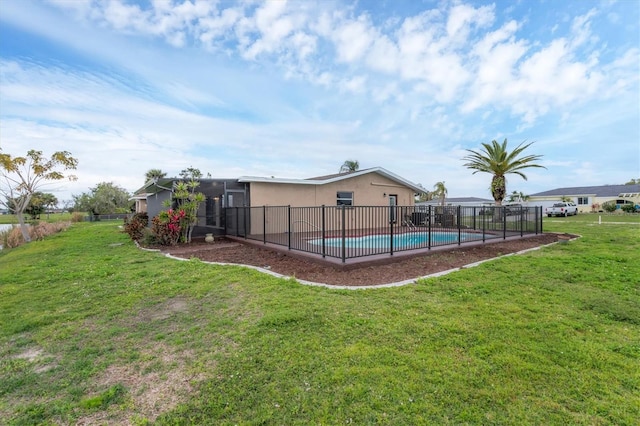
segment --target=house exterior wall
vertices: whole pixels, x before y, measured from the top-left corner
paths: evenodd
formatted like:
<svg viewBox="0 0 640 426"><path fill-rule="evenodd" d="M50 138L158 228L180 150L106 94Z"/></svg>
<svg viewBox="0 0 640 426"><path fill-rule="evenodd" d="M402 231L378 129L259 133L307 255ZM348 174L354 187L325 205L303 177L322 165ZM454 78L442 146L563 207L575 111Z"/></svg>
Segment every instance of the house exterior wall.
<svg viewBox="0 0 640 426"><path fill-rule="evenodd" d="M262 233L266 224L266 233L281 233L291 229L295 232L313 232L322 228L321 215L321 206L326 206L324 228L327 232L342 229L342 211L337 207L337 192L353 192L353 206L389 206L389 195L397 195L397 206L414 206L414 190L376 173L371 173L322 185L316 185L258 182L251 182L250 204L252 208L249 214L251 228L249 233ZM372 209L367 224L373 227L389 227L389 209ZM352 230L358 228L363 221L354 210L346 207L344 213L345 229ZM304 210L292 209L293 215L290 219L286 207L279 209L269 209L265 219L263 209L259 206L277 206L310 207ZM402 218L396 217L396 223L400 223Z"/></svg>
<svg viewBox="0 0 640 426"><path fill-rule="evenodd" d="M164 201L170 199L171 192L167 191L163 191L149 196L148 195L147 202L147 212L150 222L153 217L158 215L162 210L165 210ZM150 227L151 221L149 225Z"/></svg>
<svg viewBox="0 0 640 426"><path fill-rule="evenodd" d="M335 206L337 202L337 191L353 192L353 205L360 206L385 206L389 204L388 194L398 195L397 205L408 206L414 206L414 191L410 188L403 186L392 180L375 173L371 173L322 185L291 184L283 183L251 182L251 193L250 206L256 206L269 205L267 206L289 205L297 207L308 206Z"/></svg>

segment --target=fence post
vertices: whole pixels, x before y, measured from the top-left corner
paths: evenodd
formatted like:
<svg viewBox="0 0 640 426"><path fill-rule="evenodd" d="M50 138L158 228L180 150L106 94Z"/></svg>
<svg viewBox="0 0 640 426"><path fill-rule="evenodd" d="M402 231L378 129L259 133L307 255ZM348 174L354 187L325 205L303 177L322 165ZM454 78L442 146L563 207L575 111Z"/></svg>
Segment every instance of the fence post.
<svg viewBox="0 0 640 426"><path fill-rule="evenodd" d="M321 228L322 234L322 257L325 258L326 256L326 248L325 241L326 243L325 220L325 206L323 203L321 213L322 211L322 216L321 220L322 224L322 230Z"/></svg>
<svg viewBox="0 0 640 426"><path fill-rule="evenodd" d="M389 224L390 222L390 245L389 243L390 251L390 255L393 255L394 251L393 240L393 228L394 230L393 223L394 225L393 217L390 217ZM396 209L395 205L393 208L392 206L390 211ZM396 215L397 217L397 211L393 211L395 217Z"/></svg>
<svg viewBox="0 0 640 426"><path fill-rule="evenodd" d="M263 205L263 244L266 244L266 205Z"/></svg>
<svg viewBox="0 0 640 426"><path fill-rule="evenodd" d="M430 251L431 247L431 243L432 223L432 206L430 205L428 205L428 222L428 248Z"/></svg>
<svg viewBox="0 0 640 426"><path fill-rule="evenodd" d="M248 230L247 229L247 211L248 207L246 206L247 205L243 206L243 222L244 234L244 238L247 239Z"/></svg>
<svg viewBox="0 0 640 426"><path fill-rule="evenodd" d="M538 232L538 224L540 225L539 228L541 234L543 230L543 215L542 206L538 206L537 208L536 206L536 225L535 223L536 231L536 235Z"/></svg>
<svg viewBox="0 0 640 426"><path fill-rule="evenodd" d="M502 206L501 209L502 209L503 223L503 239L506 239L507 218L506 211L506 207Z"/></svg>
<svg viewBox="0 0 640 426"><path fill-rule="evenodd" d="M235 207L236 217L235 223L236 231L236 237L238 237L240 236L239 229L239 208L237 207Z"/></svg>
<svg viewBox="0 0 640 426"><path fill-rule="evenodd" d="M346 225L345 223L346 219L346 215L345 204L341 205L342 215L341 213L342 219L342 254L341 252L342 263L345 263L346 259Z"/></svg>
<svg viewBox="0 0 640 426"><path fill-rule="evenodd" d="M488 208L484 207L486 208L481 209L482 215L482 239L483 243L486 242L486 209Z"/></svg>
<svg viewBox="0 0 640 426"><path fill-rule="evenodd" d="M291 235L292 231L291 222L291 207L292 206L288 205L287 213L288 229L288 248L290 251L291 247Z"/></svg>
<svg viewBox="0 0 640 426"><path fill-rule="evenodd" d="M224 232L225 236L229 234L228 229L228 223L229 221L227 217L228 209L227 207L222 207L222 210L224 218Z"/></svg>
<svg viewBox="0 0 640 426"><path fill-rule="evenodd" d="M472 229L475 230L477 229L477 225L476 218L477 220L476 211L477 207L474 206L472 209L473 209L473 222Z"/></svg>
<svg viewBox="0 0 640 426"><path fill-rule="evenodd" d="M458 233L458 245L461 245L461 207L459 204L456 208L457 223Z"/></svg>
<svg viewBox="0 0 640 426"><path fill-rule="evenodd" d="M523 206L519 206L520 222L521 237L523 237L524 233L524 208Z"/></svg>

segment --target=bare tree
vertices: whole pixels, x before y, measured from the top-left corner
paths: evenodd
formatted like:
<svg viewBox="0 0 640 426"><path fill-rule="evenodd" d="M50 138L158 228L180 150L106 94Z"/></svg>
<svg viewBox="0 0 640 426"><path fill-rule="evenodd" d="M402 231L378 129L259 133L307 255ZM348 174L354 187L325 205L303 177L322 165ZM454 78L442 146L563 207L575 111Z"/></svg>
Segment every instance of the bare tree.
<svg viewBox="0 0 640 426"><path fill-rule="evenodd" d="M48 159L44 157L42 151L29 150L25 157L13 157L9 154L0 153L0 176L2 180L0 188L0 194L4 195L5 203L8 208L10 199L12 205L11 209L16 214L25 243L31 241L24 217L24 213L30 204L33 194L49 181L53 181L65 179L73 180L77 179L75 175L64 175L62 171L77 169L77 160L67 151L57 151Z"/></svg>

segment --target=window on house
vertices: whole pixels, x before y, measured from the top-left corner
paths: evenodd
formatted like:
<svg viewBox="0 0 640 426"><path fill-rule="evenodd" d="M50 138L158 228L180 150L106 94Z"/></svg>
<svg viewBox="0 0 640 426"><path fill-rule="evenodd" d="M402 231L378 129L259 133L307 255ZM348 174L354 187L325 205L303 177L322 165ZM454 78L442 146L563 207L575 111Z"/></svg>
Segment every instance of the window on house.
<svg viewBox="0 0 640 426"><path fill-rule="evenodd" d="M353 192L337 192L337 205L340 206L340 205L351 206L353 205Z"/></svg>
<svg viewBox="0 0 640 426"><path fill-rule="evenodd" d="M589 204L589 200L588 197L578 197L577 200L577 204L580 205L587 205Z"/></svg>

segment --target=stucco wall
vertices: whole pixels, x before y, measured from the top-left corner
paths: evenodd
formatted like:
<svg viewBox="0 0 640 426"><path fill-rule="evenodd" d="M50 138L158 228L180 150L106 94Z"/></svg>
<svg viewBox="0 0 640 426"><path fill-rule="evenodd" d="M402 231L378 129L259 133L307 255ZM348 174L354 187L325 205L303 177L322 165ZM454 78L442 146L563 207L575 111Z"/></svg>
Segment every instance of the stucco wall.
<svg viewBox="0 0 640 426"><path fill-rule="evenodd" d="M331 208L325 210L325 220L324 229L330 231L342 229L342 212L334 208L337 204L337 192L353 192L353 206L389 206L389 195L397 195L397 206L414 206L414 190L376 173L371 173L327 184L316 185L257 182L251 182L250 203L252 207L250 214L250 233L261 233L265 224L267 233L281 233L288 230L289 220L286 209L268 209L266 218L260 206L318 207L324 205ZM345 228L349 230L389 226L389 209L379 209L365 211L346 208L345 213ZM322 228L321 209L294 210L291 219L292 232L312 232ZM400 223L402 217L396 217L396 223ZM396 216L401 216L400 209Z"/></svg>
<svg viewBox="0 0 640 426"><path fill-rule="evenodd" d="M398 195L397 205L408 206L414 205L414 191L377 173L370 173L332 183L321 185L291 184L281 183L251 182L251 196L250 205L254 207L264 205L273 206L284 205L299 206L333 206L337 204L337 191L354 192L353 205L360 206L387 206L389 202L388 194Z"/></svg>

